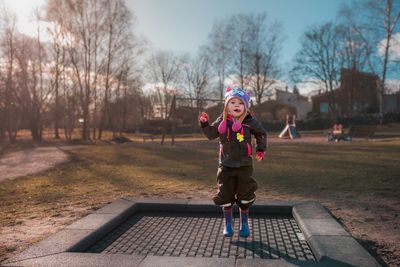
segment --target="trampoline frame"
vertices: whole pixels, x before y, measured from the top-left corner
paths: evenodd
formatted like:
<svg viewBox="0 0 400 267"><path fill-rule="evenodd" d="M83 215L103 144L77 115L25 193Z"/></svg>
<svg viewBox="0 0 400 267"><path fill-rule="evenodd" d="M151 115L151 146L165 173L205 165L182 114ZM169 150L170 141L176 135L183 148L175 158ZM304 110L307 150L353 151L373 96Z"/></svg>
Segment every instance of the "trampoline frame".
<svg viewBox="0 0 400 267"><path fill-rule="evenodd" d="M34 245L15 257L3 262L1 266L141 266L238 266L297 266L296 262L288 261L284 259L245 259L194 257L178 257L164 256L86 253L84 251L136 213L142 211L163 212L167 211L174 212L197 212L201 213L208 212L221 212L220 208L208 201L192 200L164 200L142 199L119 199L77 221L50 237ZM327 209L317 202L313 201L301 202L266 202L258 201L251 208L251 214L269 214L291 216L295 219L315 257L316 261L302 261L300 266L381 266L333 217Z"/></svg>

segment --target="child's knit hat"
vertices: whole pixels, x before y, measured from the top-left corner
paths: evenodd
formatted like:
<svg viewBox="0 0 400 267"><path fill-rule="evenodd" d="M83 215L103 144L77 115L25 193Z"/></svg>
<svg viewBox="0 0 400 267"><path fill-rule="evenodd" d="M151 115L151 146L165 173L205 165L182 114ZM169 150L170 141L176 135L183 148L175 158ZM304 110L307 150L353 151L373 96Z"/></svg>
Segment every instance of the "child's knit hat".
<svg viewBox="0 0 400 267"><path fill-rule="evenodd" d="M249 108L250 94L239 87L235 87L233 90L229 85L226 89L224 105L223 118L218 128L218 130L220 134L224 134L226 131L226 125L228 114L227 104L232 98L236 98L240 99L243 103L245 107L245 110L241 117L236 121L234 122L232 126L232 130L235 132L239 131L242 125L241 125L243 121L247 114Z"/></svg>

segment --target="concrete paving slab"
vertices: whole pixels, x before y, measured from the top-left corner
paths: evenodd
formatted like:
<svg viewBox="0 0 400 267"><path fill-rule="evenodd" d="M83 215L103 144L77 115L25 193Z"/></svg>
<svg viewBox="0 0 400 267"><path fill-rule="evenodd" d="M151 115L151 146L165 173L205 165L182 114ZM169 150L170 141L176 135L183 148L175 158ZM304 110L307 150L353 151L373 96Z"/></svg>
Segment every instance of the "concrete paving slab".
<svg viewBox="0 0 400 267"><path fill-rule="evenodd" d="M355 239L349 236L312 236L310 239L310 244L312 247L315 255L319 261L324 262L328 262L335 263L339 266L363 266L374 267L381 266Z"/></svg>
<svg viewBox="0 0 400 267"><path fill-rule="evenodd" d="M111 221L116 219L121 215L117 214L91 214L81 219L66 227L65 229L89 230L95 230L105 226L106 224L111 222Z"/></svg>
<svg viewBox="0 0 400 267"><path fill-rule="evenodd" d="M163 211L168 210L172 212L173 211L184 211L188 210L188 206L189 200L184 199L182 200L164 199L160 200L154 199L131 199L140 210L144 211L148 210L155 211Z"/></svg>
<svg viewBox="0 0 400 267"><path fill-rule="evenodd" d="M216 267L214 266L223 267L231 267L235 266L235 259L215 258L206 258L184 257L172 257L152 256L148 256L138 265L141 267L152 267L156 266L171 267L183 266L198 267Z"/></svg>
<svg viewBox="0 0 400 267"><path fill-rule="evenodd" d="M256 259L249 260L247 259L238 259L235 266L238 267L292 267L296 266L309 267L317 267L319 263L313 262L300 262L302 261L293 262L287 261L283 259L268 260Z"/></svg>
<svg viewBox="0 0 400 267"><path fill-rule="evenodd" d="M315 201L305 201L307 202L299 203L293 206L293 214L294 218L299 217L303 219L331 219L332 217L324 207L319 203Z"/></svg>
<svg viewBox="0 0 400 267"><path fill-rule="evenodd" d="M80 253L61 253L53 255L30 259L12 263L7 264L2 266L6 267L17 266L26 267L24 266L51 267L130 267L139 266L146 256L144 255L126 255L106 254L96 255L98 254Z"/></svg>
<svg viewBox="0 0 400 267"><path fill-rule="evenodd" d="M26 250L20 254L14 257L7 260L6 262L13 262L31 258L40 257L54 254L64 252L83 240L88 236L93 233L93 230L63 230L30 247Z"/></svg>
<svg viewBox="0 0 400 267"><path fill-rule="evenodd" d="M306 239L308 240L311 236L316 235L348 236L349 234L329 213L327 209L317 202L311 201L309 202L302 203L293 206L293 216L296 220L303 232Z"/></svg>
<svg viewBox="0 0 400 267"><path fill-rule="evenodd" d="M349 233L337 222L332 218L330 219L303 219L298 217L297 222L301 229L304 234L304 235L307 240L311 237L315 235L320 235L341 236L349 236Z"/></svg>
<svg viewBox="0 0 400 267"><path fill-rule="evenodd" d="M94 214L120 214L129 211L133 209L135 205L135 203L134 201L122 198L121 198L95 211L94 210Z"/></svg>

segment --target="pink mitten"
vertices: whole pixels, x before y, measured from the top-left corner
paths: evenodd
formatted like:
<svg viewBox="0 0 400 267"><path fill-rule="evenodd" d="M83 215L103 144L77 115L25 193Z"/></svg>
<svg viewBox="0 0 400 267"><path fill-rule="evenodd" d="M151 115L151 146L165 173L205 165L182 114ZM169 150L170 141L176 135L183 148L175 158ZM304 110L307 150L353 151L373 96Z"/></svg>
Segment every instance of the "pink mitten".
<svg viewBox="0 0 400 267"><path fill-rule="evenodd" d="M235 132L239 131L241 129L242 125L240 122L241 121L235 121L232 126L232 130Z"/></svg>
<svg viewBox="0 0 400 267"><path fill-rule="evenodd" d="M227 122L226 120L222 120L219 126L218 127L218 131L220 134L224 134L226 132L226 128Z"/></svg>
<svg viewBox="0 0 400 267"><path fill-rule="evenodd" d="M265 157L265 152L263 151L257 151L256 154L256 159L263 160Z"/></svg>
<svg viewBox="0 0 400 267"><path fill-rule="evenodd" d="M199 115L199 118L198 118L200 122L204 123L208 121L209 119L209 117L207 113L203 112Z"/></svg>

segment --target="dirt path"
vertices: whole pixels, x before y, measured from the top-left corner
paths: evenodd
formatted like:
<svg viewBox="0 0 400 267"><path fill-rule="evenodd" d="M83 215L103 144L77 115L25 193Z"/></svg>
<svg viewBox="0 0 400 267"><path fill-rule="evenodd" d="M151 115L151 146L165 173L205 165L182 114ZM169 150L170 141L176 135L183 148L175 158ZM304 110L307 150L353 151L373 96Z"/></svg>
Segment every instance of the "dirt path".
<svg viewBox="0 0 400 267"><path fill-rule="evenodd" d="M20 151L6 153L0 157L0 182L4 181L8 179L13 179L31 174L40 172L45 171L54 167L59 164L67 161L69 157L68 154L63 151L66 148L50 147L39 147L24 149Z"/></svg>

